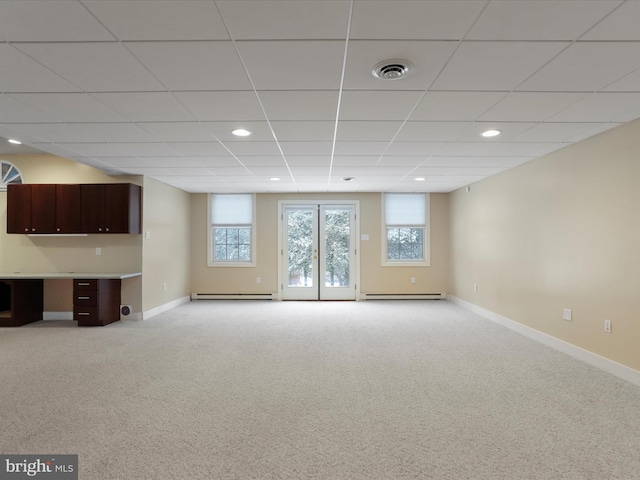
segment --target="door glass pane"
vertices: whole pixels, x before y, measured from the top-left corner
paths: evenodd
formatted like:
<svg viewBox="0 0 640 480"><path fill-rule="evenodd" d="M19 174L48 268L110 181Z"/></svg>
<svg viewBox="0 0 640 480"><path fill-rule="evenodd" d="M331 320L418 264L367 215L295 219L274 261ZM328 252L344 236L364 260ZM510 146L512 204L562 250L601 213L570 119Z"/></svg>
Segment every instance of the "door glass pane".
<svg viewBox="0 0 640 480"><path fill-rule="evenodd" d="M287 246L288 258L288 286L293 287L309 287L313 286L313 216L313 209L293 209L287 211L288 247Z"/></svg>
<svg viewBox="0 0 640 480"><path fill-rule="evenodd" d="M350 282L350 210L346 209L325 209L325 286L330 287L342 287L349 286Z"/></svg>

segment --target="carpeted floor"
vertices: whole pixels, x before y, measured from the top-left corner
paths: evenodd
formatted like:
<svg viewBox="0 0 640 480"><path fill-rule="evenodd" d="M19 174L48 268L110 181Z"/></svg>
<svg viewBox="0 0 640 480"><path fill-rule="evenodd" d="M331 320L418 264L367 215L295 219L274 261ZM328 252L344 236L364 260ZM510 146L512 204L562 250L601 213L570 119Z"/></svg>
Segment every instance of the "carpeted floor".
<svg viewBox="0 0 640 480"><path fill-rule="evenodd" d="M0 329L0 453L78 454L81 480L120 479L453 479L580 479L640 479L640 388L534 342L445 301L296 302L202 301L190 303L143 322L119 322L103 328L76 328L72 322L43 322L19 328Z"/></svg>

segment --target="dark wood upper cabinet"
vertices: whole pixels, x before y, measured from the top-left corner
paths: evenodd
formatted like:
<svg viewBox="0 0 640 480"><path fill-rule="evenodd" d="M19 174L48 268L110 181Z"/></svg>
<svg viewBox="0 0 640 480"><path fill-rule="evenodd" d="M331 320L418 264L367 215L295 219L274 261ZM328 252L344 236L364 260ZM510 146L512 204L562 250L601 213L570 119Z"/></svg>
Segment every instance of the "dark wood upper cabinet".
<svg viewBox="0 0 640 480"><path fill-rule="evenodd" d="M80 185L68 184L56 184L56 226L55 233L60 234L71 234L82 233L81 228L80 215L81 211L80 200Z"/></svg>
<svg viewBox="0 0 640 480"><path fill-rule="evenodd" d="M141 230L141 187L133 184L89 184L80 186L81 198L81 228L84 233L120 233L139 234Z"/></svg>
<svg viewBox="0 0 640 480"><path fill-rule="evenodd" d="M56 197L56 184L21 184L21 185L7 185L7 233L38 234L46 234L55 233Z"/></svg>
<svg viewBox="0 0 640 480"><path fill-rule="evenodd" d="M37 184L8 185L7 196L7 233L38 234L109 233L141 234L141 213L142 189L139 185L114 183L114 184Z"/></svg>

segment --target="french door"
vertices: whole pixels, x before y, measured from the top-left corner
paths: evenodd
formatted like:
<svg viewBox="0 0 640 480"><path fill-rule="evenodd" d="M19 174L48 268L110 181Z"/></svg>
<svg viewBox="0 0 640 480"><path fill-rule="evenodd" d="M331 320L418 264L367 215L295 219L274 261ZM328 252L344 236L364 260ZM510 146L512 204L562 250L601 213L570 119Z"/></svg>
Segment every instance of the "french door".
<svg viewBox="0 0 640 480"><path fill-rule="evenodd" d="M282 273L282 300L355 300L356 293L355 282L355 237L355 205L319 204L303 204L301 205L283 205L282 214Z"/></svg>

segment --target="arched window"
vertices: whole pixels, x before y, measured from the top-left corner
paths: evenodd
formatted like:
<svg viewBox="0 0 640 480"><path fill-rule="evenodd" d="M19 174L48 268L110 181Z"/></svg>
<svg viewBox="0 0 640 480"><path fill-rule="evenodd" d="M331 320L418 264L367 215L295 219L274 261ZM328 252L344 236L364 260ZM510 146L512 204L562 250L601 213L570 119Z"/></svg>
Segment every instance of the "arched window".
<svg viewBox="0 0 640 480"><path fill-rule="evenodd" d="M20 172L16 166L9 162L0 159L0 191L6 191L7 185L12 184L22 184L23 182L22 176Z"/></svg>

